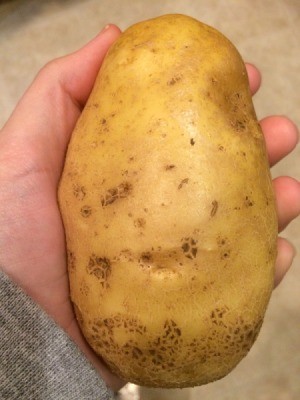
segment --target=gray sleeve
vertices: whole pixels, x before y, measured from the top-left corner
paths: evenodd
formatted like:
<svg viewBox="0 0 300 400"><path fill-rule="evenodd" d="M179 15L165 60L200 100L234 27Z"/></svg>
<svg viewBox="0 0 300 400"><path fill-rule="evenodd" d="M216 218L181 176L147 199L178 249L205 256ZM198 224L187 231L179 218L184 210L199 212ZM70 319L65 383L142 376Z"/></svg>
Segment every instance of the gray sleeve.
<svg viewBox="0 0 300 400"><path fill-rule="evenodd" d="M96 371L71 339L18 287L0 270L0 352L1 356L0 373L0 399L5 400L32 400L110 400L114 398L112 392L107 387Z"/></svg>

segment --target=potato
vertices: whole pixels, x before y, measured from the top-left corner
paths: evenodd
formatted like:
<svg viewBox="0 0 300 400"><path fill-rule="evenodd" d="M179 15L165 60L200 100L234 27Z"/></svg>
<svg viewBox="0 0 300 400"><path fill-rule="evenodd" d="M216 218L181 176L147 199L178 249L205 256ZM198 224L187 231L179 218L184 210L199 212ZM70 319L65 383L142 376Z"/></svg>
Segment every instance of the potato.
<svg viewBox="0 0 300 400"><path fill-rule="evenodd" d="M235 47L218 31L189 17L181 15L167 15L133 25L125 31L110 49L101 68L93 90L71 138L59 190L59 200L66 233L71 296L81 329L88 342L118 376L141 385L156 387L183 387L201 385L218 379L229 373L249 351L259 332L273 286L277 230L277 220L270 174L264 140L252 103L245 66Z"/></svg>

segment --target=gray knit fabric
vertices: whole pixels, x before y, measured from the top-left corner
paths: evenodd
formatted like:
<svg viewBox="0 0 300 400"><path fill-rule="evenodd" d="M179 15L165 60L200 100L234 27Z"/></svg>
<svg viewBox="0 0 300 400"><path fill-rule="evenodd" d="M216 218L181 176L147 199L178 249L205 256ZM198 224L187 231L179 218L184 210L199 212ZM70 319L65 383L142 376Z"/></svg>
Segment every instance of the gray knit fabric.
<svg viewBox="0 0 300 400"><path fill-rule="evenodd" d="M106 386L95 370L77 347L61 329L19 288L0 270L0 353L1 357L0 372L0 400L7 400L51 400L110 400L114 398L112 393Z"/></svg>

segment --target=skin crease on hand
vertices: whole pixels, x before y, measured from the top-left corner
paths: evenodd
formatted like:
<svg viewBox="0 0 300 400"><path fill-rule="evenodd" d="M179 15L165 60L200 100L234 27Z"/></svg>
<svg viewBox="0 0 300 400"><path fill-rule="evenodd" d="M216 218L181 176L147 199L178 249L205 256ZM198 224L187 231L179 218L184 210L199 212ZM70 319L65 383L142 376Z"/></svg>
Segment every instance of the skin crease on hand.
<svg viewBox="0 0 300 400"><path fill-rule="evenodd" d="M124 383L110 372L101 359L94 354L85 341L76 322L69 295L64 235L63 227L57 203L57 187L63 166L66 149L72 131L92 88L97 73L108 48L120 34L120 30L114 25L108 25L105 29L83 48L72 54L50 62L39 73L16 107L10 118L0 132L0 201L2 205L0 216L0 267L37 302L69 335L77 344L112 389L118 390ZM298 130L292 121L282 116L271 116L263 119L261 125L265 136L269 159L271 166L290 153L298 143ZM274 180L280 232L300 213L300 183L290 177L279 177ZM275 279L275 287L280 282L292 263L295 251L292 245L285 239L279 237ZM261 81L260 73L252 64L246 64L251 90L253 94L259 89Z"/></svg>

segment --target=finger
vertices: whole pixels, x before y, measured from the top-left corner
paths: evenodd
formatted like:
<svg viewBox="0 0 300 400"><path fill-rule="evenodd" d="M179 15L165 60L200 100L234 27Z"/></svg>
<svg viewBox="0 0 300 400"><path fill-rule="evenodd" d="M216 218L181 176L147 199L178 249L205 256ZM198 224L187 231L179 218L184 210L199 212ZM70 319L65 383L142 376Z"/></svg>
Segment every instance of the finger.
<svg viewBox="0 0 300 400"><path fill-rule="evenodd" d="M288 224L300 214L300 184L297 180L290 177L279 177L273 180L273 182L277 205L278 221L279 219L278 228L279 232L283 230Z"/></svg>
<svg viewBox="0 0 300 400"><path fill-rule="evenodd" d="M250 90L253 96L256 92L257 92L261 84L261 76L260 72L254 65L250 63L247 63L245 64L248 76L250 88Z"/></svg>
<svg viewBox="0 0 300 400"><path fill-rule="evenodd" d="M13 122L16 126L21 119L25 124L30 120L27 115L34 111L35 115L35 126L29 126L40 131L42 120L44 120L42 131L45 131L45 115L49 120L54 121L54 117L58 117L57 113L61 110L64 114L59 117L68 117L68 125L64 128L68 129L73 123L87 99L106 53L113 42L120 34L120 30L115 25L109 25L97 35L97 36L81 49L69 55L50 61L39 73L17 106L7 125Z"/></svg>
<svg viewBox="0 0 300 400"><path fill-rule="evenodd" d="M275 266L274 287L277 287L291 266L296 253L295 249L292 244L285 239L279 237L278 240L277 244L278 252L276 261Z"/></svg>
<svg viewBox="0 0 300 400"><path fill-rule="evenodd" d="M25 164L28 171L36 169L39 164L40 168L49 170L55 182L59 178L64 159L65 152L71 133L91 90L103 60L110 46L120 34L120 30L115 25L110 25L83 48L73 53L50 62L42 69L20 101L12 115L2 130L0 137L0 147L2 154L6 151L5 158L19 160L18 168Z"/></svg>
<svg viewBox="0 0 300 400"><path fill-rule="evenodd" d="M296 146L298 142L299 138L299 132L296 125L288 118L284 116L270 116L261 120L260 124L265 137L269 160L270 166L274 165L292 151Z"/></svg>
<svg viewBox="0 0 300 400"><path fill-rule="evenodd" d="M81 49L66 57L57 60L58 63L62 62L60 66L61 83L66 93L72 97L75 102L78 102L79 106L83 107L84 106L91 91L100 68L107 51L111 45L121 33L120 29L116 26L112 24L109 24L92 40ZM70 73L70 65L72 65L72 73Z"/></svg>

